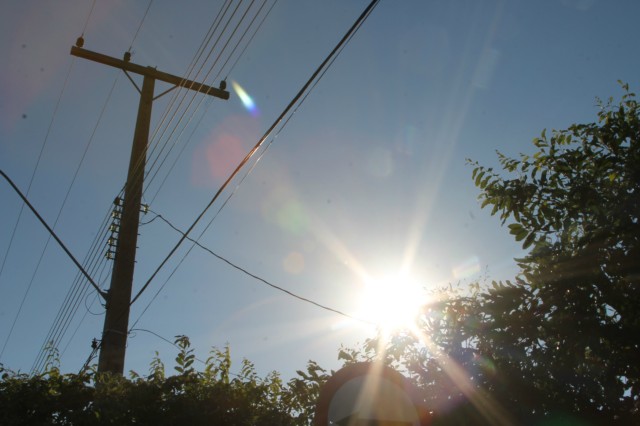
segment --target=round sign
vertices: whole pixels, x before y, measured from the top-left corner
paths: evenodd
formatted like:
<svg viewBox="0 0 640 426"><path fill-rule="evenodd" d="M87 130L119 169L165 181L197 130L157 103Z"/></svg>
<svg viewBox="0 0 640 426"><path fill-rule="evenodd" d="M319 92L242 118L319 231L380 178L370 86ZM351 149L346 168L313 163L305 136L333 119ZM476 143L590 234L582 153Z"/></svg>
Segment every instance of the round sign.
<svg viewBox="0 0 640 426"><path fill-rule="evenodd" d="M426 412L420 408L420 404L416 397L417 393L404 376L392 369L379 363L357 363L345 367L334 374L323 387L317 404L314 422L315 426L337 425L342 426L418 426L424 423Z"/></svg>

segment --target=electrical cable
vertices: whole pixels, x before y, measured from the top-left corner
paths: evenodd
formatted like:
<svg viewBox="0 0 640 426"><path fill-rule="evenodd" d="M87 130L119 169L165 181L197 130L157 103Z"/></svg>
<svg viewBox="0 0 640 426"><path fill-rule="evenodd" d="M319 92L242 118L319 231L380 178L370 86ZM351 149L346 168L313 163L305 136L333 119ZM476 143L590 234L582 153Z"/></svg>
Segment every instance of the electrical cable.
<svg viewBox="0 0 640 426"><path fill-rule="evenodd" d="M348 31L338 43L324 61L320 65L276 120L265 133L239 164L215 194L211 200L186 231L173 248L130 302L130 306L137 300L148 287L151 282L162 268L173 255L217 199L222 192L262 145L271 133L278 125L310 86L325 66L331 59L345 42L349 39L351 35L367 17L379 0L372 0L371 2Z"/></svg>
<svg viewBox="0 0 640 426"><path fill-rule="evenodd" d="M75 63L75 58L73 58L70 64L61 90L59 95L49 124L35 164L34 169L31 175L25 196L29 195L33 183L45 148L47 144L52 127L58 112L59 107L68 82L73 67ZM18 216L14 225L13 229L0 269L0 279L1 279L7 259L9 255L24 209L24 203L20 209Z"/></svg>
<svg viewBox="0 0 640 426"><path fill-rule="evenodd" d="M63 303L44 343L41 349L40 355L37 357L33 368L37 368L39 362L39 358L44 357L48 341L54 342L53 346L57 347L58 343L64 336L72 320L75 316L81 300L84 299L85 292L80 293L82 286L77 278L67 295ZM77 168L62 205L58 214L59 218L88 150L95 135L96 131L111 97L119 77L117 76L105 102L92 134L86 147L78 168ZM142 28L147 15L154 0L150 0L148 5L130 45L129 52ZM65 348L66 349L78 330L83 321L86 316L86 312L76 328ZM95 4L95 0L94 1L81 36L83 36L92 11ZM98 236L92 245L93 249L97 248L98 242ZM95 257L92 258L88 263L94 263ZM92 250L95 254L98 250ZM103 269L105 264L103 259Z"/></svg>
<svg viewBox="0 0 640 426"><path fill-rule="evenodd" d="M141 20L137 30L133 38L129 48L127 52L131 53L131 50L143 25L145 19L148 13L153 2L153 0L149 0L149 3L145 12Z"/></svg>
<svg viewBox="0 0 640 426"><path fill-rule="evenodd" d="M350 319L369 324L376 325L376 323L353 316L341 311L319 303L278 286L236 264L211 250L194 239L187 237L186 238L190 241L213 256L246 275L292 297L304 302L311 304L322 309L342 316ZM154 212L157 216L160 219L177 232L183 235L185 233L175 226L160 214Z"/></svg>
<svg viewBox="0 0 640 426"><path fill-rule="evenodd" d="M198 93L193 93L191 99L167 138L167 142L163 145L155 159L150 162L149 171L145 174L148 176L160 157L168 143L172 138L179 126L183 121L188 110L198 96ZM248 12L255 0L252 0L250 4L236 25L214 62L210 67L208 71L203 78L204 82L208 79L220 57L226 49L231 39L245 18ZM238 5L234 10L229 20L221 32L220 36L222 36L231 22L231 20L239 8L241 3L238 3ZM222 38L218 37L218 39L205 59L205 61L209 59L218 42ZM151 184L155 175L155 173L151 178L147 180L147 186ZM196 110L201 106L202 100L196 105ZM185 126L190 122L193 116L193 112L188 121ZM163 160L162 162L159 167L165 162ZM171 149L175 146L174 142Z"/></svg>
<svg viewBox="0 0 640 426"><path fill-rule="evenodd" d="M55 229L59 221L72 189L75 183L88 151L92 144L99 124L100 123L118 80L117 76L110 90L104 104L92 133L85 147L80 160L77 166L52 226L52 229ZM24 293L6 339L0 352L1 357L13 333L16 324L19 318L41 265L53 234L49 234L43 247L26 289Z"/></svg>
<svg viewBox="0 0 640 426"><path fill-rule="evenodd" d="M0 169L0 174L11 186L18 194L43 225L70 258L76 266L83 274L98 293L104 296L103 292L72 254L60 239L44 220L37 211L31 204L26 197L6 174Z"/></svg>
<svg viewBox="0 0 640 426"><path fill-rule="evenodd" d="M81 35L83 37L85 33L91 16L94 9L95 3L96 5L96 0L93 0L89 13L86 18L85 23L82 30Z"/></svg>
<svg viewBox="0 0 640 426"><path fill-rule="evenodd" d="M163 262L160 266L154 273L150 279L143 287L133 300L132 299L131 304L135 302L135 301L142 293L159 270L166 262L181 243L184 239L183 237L169 255ZM282 119L283 117L281 116L272 127L265 135L262 140L257 143L258 147L254 147L254 150L251 151L245 160L248 160L251 156L257 152L257 148L263 143L266 138L273 130L276 126L275 125L279 123ZM207 207L203 213L198 217L194 223L185 234L185 238L189 232L193 229L202 216L215 200L221 191L218 191L218 192L212 201ZM359 19L363 19L363 16L367 16L371 9L371 7L377 3L377 1L373 1L369 6L365 12ZM225 183L221 189L221 190L228 185L229 181L234 177L238 170L237 169L231 177L230 175L230 179L226 182ZM303 92L308 86L309 88L309 82L308 82L301 92ZM243 161L238 168L238 169L243 166L246 162L247 161ZM360 27L354 25L350 31L354 30L354 28ZM237 58L232 67L233 68L237 62L238 58ZM345 38L344 37L342 41L341 39L341 43L345 43ZM317 80L316 82L310 87L315 87L316 83L317 85ZM325 65L326 63L326 59L325 61L321 66L321 67ZM322 76L326 72L326 68L321 75ZM307 95L304 96L303 101L308 96L308 92ZM295 100L289 105L289 109L291 106L295 101ZM314 75L311 80L317 75L318 71ZM286 124L290 118L290 117L285 121ZM336 50L335 48L333 53L332 51L332 56L335 52ZM297 98L299 99L300 97L300 92ZM264 19L263 19L260 25L264 22ZM228 63L228 59L225 63L225 64ZM331 64L335 58L330 62ZM353 34L348 38L350 39ZM211 68L209 72L210 74L211 70ZM246 47L245 45L245 49L246 51ZM255 37L255 32L254 35ZM235 52L235 47L234 50Z"/></svg>
<svg viewBox="0 0 640 426"><path fill-rule="evenodd" d="M75 315L79 306L76 300L82 300L83 296L78 294L80 286L77 280L74 287L73 285L64 301L56 319L52 326L41 351L44 351L48 342L53 341L55 346L57 346L57 340L62 339L71 321ZM116 76L115 80L104 104L101 112L88 143L85 148L82 158L73 178L59 212L57 217L59 218L82 164L95 135L96 131L108 104L118 80L119 76ZM143 25L145 19L154 0L150 0L149 3L131 43L130 51ZM34 368L37 368L39 356L34 364ZM58 338L54 340L49 339L53 336ZM82 33L82 37L86 28L86 23ZM32 278L32 282L35 275L35 271ZM95 4L94 0L91 11ZM94 245L98 242L94 240ZM76 329L77 330L82 320ZM44 256L44 249L42 254ZM38 268L36 266L36 273Z"/></svg>
<svg viewBox="0 0 640 426"><path fill-rule="evenodd" d="M169 169L153 195L149 204L153 204L158 195L180 159L198 127L199 127L207 112L211 103L207 98L207 104L204 109L204 111L193 128L185 143L183 143L180 150L174 159ZM263 17L246 44L240 54L230 68L226 73L227 77L224 78L225 81L247 49L277 2L276 0L274 2L267 12ZM216 81L235 52L249 30L247 29L232 51L219 72L213 80ZM265 0L248 26L250 28L260 13L267 2ZM200 105L196 108L198 109Z"/></svg>
<svg viewBox="0 0 640 426"><path fill-rule="evenodd" d="M191 69L193 70L197 64L198 60L203 54L208 41L210 41L219 25L222 21L222 18L231 4L229 1L227 8L223 11L221 10L216 19L212 25L206 36L207 41L203 42L195 59L192 63ZM134 167L133 177L135 178L144 173L142 167L146 162L141 158ZM182 91L178 90L169 105L160 123L165 122L170 113L171 105L175 103L178 96L179 96ZM173 113L171 118L160 135L160 139L177 114L177 108ZM191 90L182 90L184 94L178 104L178 109L184 102L184 100ZM156 137L161 126L160 124L156 129L151 139L152 140L156 139ZM149 156L151 156L159 144L155 144L153 147ZM215 42L214 47L220 40L221 34ZM181 116L180 120L181 122L186 112L186 109ZM204 65L203 64L196 75L198 75ZM232 17L238 9L237 6L231 17ZM187 109L193 101L192 99L188 104ZM161 150L163 150L167 143L166 141ZM211 55L213 48L212 48L207 58ZM175 126L174 129L171 133L170 138L175 130ZM225 27L229 24L230 20Z"/></svg>
<svg viewBox="0 0 640 426"><path fill-rule="evenodd" d="M82 321L81 321L76 328L65 349L66 350L70 342L77 331L79 327L82 323ZM46 347L49 340L49 335L48 337L43 345L43 349L41 350L41 354L44 355L44 351ZM142 20L137 32L136 37L138 33L139 32L145 17L150 7L150 3L145 14L145 15ZM53 326L49 333L56 333L55 324L57 323L54 323L54 328ZM121 193L119 196L123 196L124 187L122 191L121 189ZM197 62L198 61L194 61L193 64L194 68ZM214 28L215 24L215 20L214 19L214 24L212 24L212 28ZM34 363L34 365L38 365L38 361L36 359L36 363ZM85 316L86 318L86 311L83 317L83 320ZM202 50L201 55L204 51L202 48ZM224 8L224 5L222 10L221 8L221 12ZM133 44L133 40L131 44L132 46ZM203 44L204 47L207 44ZM220 16L220 13L217 15ZM211 28L210 31L208 32L211 32ZM135 36L134 39L135 41Z"/></svg>
<svg viewBox="0 0 640 426"><path fill-rule="evenodd" d="M63 338L70 323L75 316L81 300L86 291L83 281L82 276L77 275L64 300L53 323L50 328L49 332L42 345L40 354L36 358L33 369L36 369L43 359L46 359L46 351L48 347L57 347L59 340ZM98 118L75 173L64 200L60 208L56 222L60 216L83 163L86 155L93 141L98 128L118 81L119 76L116 77ZM102 256L98 257L99 252L98 247L100 237L100 233L97 233L89 251L93 255L88 255L82 263L92 268L95 263L97 258L103 260ZM103 229L108 223L108 215L106 215L100 228ZM35 271L32 279L35 277ZM52 345L48 344L53 341Z"/></svg>
<svg viewBox="0 0 640 426"><path fill-rule="evenodd" d="M170 101L159 123L150 139L151 150L148 154L148 158L153 158L156 151L161 141L185 100L190 94L194 97L198 94L193 92L188 88L179 87ZM234 10L229 20L216 40L205 60L198 70L194 73L196 67L198 62L204 53L207 45L211 41L228 10L231 5L230 0L226 5L227 7L220 11L216 17L205 37L206 41L203 41L190 66L185 79L198 80L204 64L209 58L223 33L238 9L239 5ZM135 172L137 176L144 173L144 170L140 170L143 163L141 159L135 166ZM190 100L187 108L192 104ZM177 104L172 112L172 109L177 102ZM167 120L170 114L171 118ZM156 140L155 144L151 143ZM168 139L164 144L168 143Z"/></svg>
<svg viewBox="0 0 640 426"><path fill-rule="evenodd" d="M181 137L184 131L193 118L194 114L200 109L205 97L201 97L193 112L190 116L188 120L178 134L175 141L156 169L149 179L152 170L155 165L162 151L158 155L149 168L150 169L146 176L147 188L151 185L160 169L163 166L169 155ZM240 26L245 19L255 0L253 0L245 11L225 43L213 64L211 65L210 70L204 78L207 79L225 51ZM243 34L216 75L213 79L215 82L219 76L231 57L235 52L239 44L245 37L265 3L263 3ZM167 140L171 139L175 131L182 121L187 111L186 109ZM172 166L167 175L168 176L174 168ZM192 101L196 99L197 94L194 94ZM179 157L183 150L181 150L178 156ZM189 108L192 102L186 107ZM183 146L185 148L186 142Z"/></svg>
<svg viewBox="0 0 640 426"><path fill-rule="evenodd" d="M262 26L266 19L268 17L275 6L279 0L275 0L274 2L262 19L258 26L243 49L230 68L227 72L226 80L228 76L233 70L237 64L239 60L243 57L245 52Z"/></svg>
<svg viewBox="0 0 640 426"><path fill-rule="evenodd" d="M74 296L74 289L77 289L82 281L82 276L77 274L73 284L69 290L59 311L46 337L43 342L39 353L34 362L32 369L32 373L42 368L47 357L46 352L50 346L48 342L53 342L53 347L57 347L58 343L56 337L64 334L63 328L62 324L66 323L70 311L77 311L77 300ZM92 276L96 276L95 272L101 267L99 282L104 283L105 279L101 276L106 267L107 259L99 254L102 250L103 244L99 244L101 233L98 233L91 248L88 252L83 263L89 266ZM109 236L109 230L106 228L111 214L106 214L99 229L105 229L103 240L107 240ZM111 271L107 267L107 277ZM86 290L86 286L80 286Z"/></svg>

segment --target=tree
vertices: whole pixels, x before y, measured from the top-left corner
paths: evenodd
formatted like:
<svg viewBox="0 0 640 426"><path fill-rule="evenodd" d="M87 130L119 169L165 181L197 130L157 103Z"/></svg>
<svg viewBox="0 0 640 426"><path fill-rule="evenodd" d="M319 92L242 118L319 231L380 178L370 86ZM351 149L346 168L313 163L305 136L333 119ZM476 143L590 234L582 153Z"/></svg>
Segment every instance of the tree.
<svg viewBox="0 0 640 426"><path fill-rule="evenodd" d="M195 356L186 336L177 336L175 343L179 347L174 376L165 376L165 366L157 355L152 361L149 375L145 377L131 371L130 378L89 370L76 374L61 374L54 360L41 375L32 376L11 372L0 367L0 424L8 426L17 425L175 425L179 424L200 425L293 425L308 425L313 413L306 408L312 406L319 387L326 378L325 372L314 363L310 363L306 373L300 371L298 376L285 385L275 371L261 379L257 374L252 363L244 359L238 375L231 372L231 358L229 348L213 349L200 373L194 367Z"/></svg>
<svg viewBox="0 0 640 426"><path fill-rule="evenodd" d="M407 335L386 346L388 360L400 364L424 390L425 401L445 424L454 424L468 415L479 415L488 424L516 422L527 425L550 419L579 419L587 424L610 422L628 424L640 416L640 179L640 111L635 95L622 83L624 93L619 103L598 101L597 123L571 125L567 130L545 132L532 141L536 152L512 158L498 152L501 173L473 162L472 176L480 192L481 207L490 207L528 252L522 259L516 259L521 270L515 280L475 287L471 293L447 294L442 301L424 308L420 326L428 341ZM491 418L491 409L497 409L500 414ZM377 346L375 341L369 347L373 352Z"/></svg>
<svg viewBox="0 0 640 426"><path fill-rule="evenodd" d="M510 232L531 252L518 261L521 271L516 284L498 285L482 298L490 316L489 329L495 330L516 327L507 347L520 349L529 360L525 378L542 383L541 407L563 409L589 416L612 418L623 413L637 413L640 401L640 319L640 159L640 110L634 93L624 84L624 94L619 104L598 102L600 109L596 123L573 125L566 130L553 131L549 138L544 130L533 142L538 151L531 156L522 154L518 160L498 154L503 170L516 175L508 179L478 165L473 172L483 206L493 205L492 213L499 213L503 223L511 219ZM507 291L512 294L510 302L505 302Z"/></svg>

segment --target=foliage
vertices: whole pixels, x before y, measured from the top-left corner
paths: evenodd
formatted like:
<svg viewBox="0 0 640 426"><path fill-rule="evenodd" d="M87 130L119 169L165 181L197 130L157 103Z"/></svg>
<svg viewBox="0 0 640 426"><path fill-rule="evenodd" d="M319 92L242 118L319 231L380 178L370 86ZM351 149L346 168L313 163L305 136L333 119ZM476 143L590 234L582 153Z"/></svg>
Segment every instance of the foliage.
<svg viewBox="0 0 640 426"><path fill-rule="evenodd" d="M497 153L503 174L474 163L473 178L479 189L481 206L491 208L528 252L522 259L516 259L521 271L514 281L497 282L462 293L446 292L441 300L425 307L421 320L421 339L409 334L387 344L385 350L390 362L399 363L422 389L425 402L444 424L465 424L475 415L475 423L504 424L538 424L553 421L565 424L637 423L640 416L640 233L640 111L635 95L623 84L624 95L618 104L599 102L598 121L594 123L572 125L567 130L544 132L532 142L537 150L532 155L522 154L516 159ZM369 352L376 352L380 342L369 342Z"/></svg>
<svg viewBox="0 0 640 426"><path fill-rule="evenodd" d="M44 374L31 376L6 370L0 366L2 377L0 383L0 425L127 425L132 424L165 425L185 424L194 425L305 425L310 423L313 404L320 386L326 378L324 371L311 361L306 372L298 371L298 377L285 384L275 371L264 378L258 377L253 364L244 359L238 375L231 372L231 355L228 347L212 350L201 373L193 367L196 359L188 338L184 336L176 336L175 343L179 349L175 367L176 375L166 377L164 364L157 355L151 362L149 374L145 377L131 371L130 378L108 374L99 374L91 369L77 374L61 374L53 362Z"/></svg>
<svg viewBox="0 0 640 426"><path fill-rule="evenodd" d="M533 141L538 150L532 157L523 154L517 161L500 154L501 167L518 175L507 180L480 166L473 171L485 205L491 204L503 221L514 219L509 231L527 247L533 247L527 256L518 260L522 272L516 283L496 284L483 298L489 330L507 330L513 326L510 338L500 335L488 342L494 348L519 348L521 355L538 363L526 362L525 378L538 381L545 386L543 396L535 406L560 407L592 416L614 416L619 413L637 412L640 394L640 321L637 316L640 304L640 111L635 95L623 84L625 92L619 105L599 102L598 122L571 126L566 131L554 131L549 138L545 132Z"/></svg>

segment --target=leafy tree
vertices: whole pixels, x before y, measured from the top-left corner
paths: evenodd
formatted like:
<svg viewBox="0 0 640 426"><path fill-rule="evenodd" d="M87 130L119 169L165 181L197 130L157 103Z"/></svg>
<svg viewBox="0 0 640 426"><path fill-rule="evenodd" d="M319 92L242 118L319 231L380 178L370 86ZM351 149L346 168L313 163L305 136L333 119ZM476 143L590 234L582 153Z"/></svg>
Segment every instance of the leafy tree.
<svg viewBox="0 0 640 426"><path fill-rule="evenodd" d="M599 101L598 123L574 125L563 131L553 131L549 138L545 132L533 142L538 151L532 156L522 154L518 160L498 154L503 170L516 175L507 179L480 165L474 169L474 177L479 188L483 205L491 205L502 221L513 220L509 227L511 233L531 250L519 263L521 273L516 283L496 284L483 298L490 330L511 330L510 339L502 336L487 342L487 348L519 349L520 356L527 358L525 371L520 376L540 383L542 393L533 403L544 410L564 409L593 418L614 418L625 413L637 413L640 401L640 320L640 171L640 111L635 95L623 84L625 92L619 105Z"/></svg>
<svg viewBox="0 0 640 426"><path fill-rule="evenodd" d="M473 162L473 178L480 191L481 207L490 207L529 253L517 261L521 271L514 281L494 282L487 286L476 285L471 292L444 295L442 301L426 307L421 318L421 330L428 338L418 339L408 334L386 345L386 355L390 362L399 363L423 389L425 402L444 424L462 424L472 416L479 422L494 424L537 424L544 421L629 424L640 419L640 174L640 111L635 95L622 83L624 93L619 103L598 101L597 123L571 125L567 130L545 132L533 140L536 152L512 158L498 152L501 173ZM374 352L380 342L373 341L368 348Z"/></svg>
<svg viewBox="0 0 640 426"><path fill-rule="evenodd" d="M311 423L313 410L308 409L313 406L318 390L327 375L314 363L310 363L307 372L300 371L298 377L285 384L275 371L263 378L258 377L253 364L243 359L239 374L231 373L231 355L228 347L221 350L214 348L200 373L193 367L196 359L188 338L177 335L175 343L179 349L174 368L177 374L167 377L164 365L157 355L152 361L149 374L145 377L131 371L129 379L119 375L99 374L91 370L75 374L61 374L55 363L51 363L44 374L33 376L11 372L0 367L1 378L0 383L0 424L8 426L17 425L174 425L178 424L201 425L306 425Z"/></svg>

